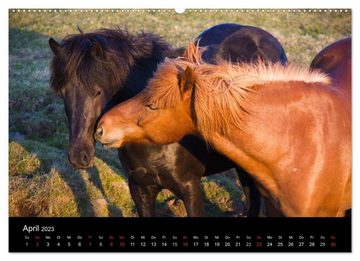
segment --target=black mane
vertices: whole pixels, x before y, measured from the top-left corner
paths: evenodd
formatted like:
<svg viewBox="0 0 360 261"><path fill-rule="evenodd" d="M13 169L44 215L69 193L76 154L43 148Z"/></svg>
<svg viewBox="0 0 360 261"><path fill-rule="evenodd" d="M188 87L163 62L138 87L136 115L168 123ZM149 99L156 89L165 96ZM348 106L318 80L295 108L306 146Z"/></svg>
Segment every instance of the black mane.
<svg viewBox="0 0 360 261"><path fill-rule="evenodd" d="M64 38L61 43L61 52L53 57L51 65L51 87L57 92L71 79L75 79L83 85L89 87L96 83L108 83L106 87L112 89L113 93L119 90L128 80L130 72L134 70L134 66L146 68L156 68L156 65L163 60L165 56L171 55L174 50L159 36L149 33L141 33L137 35L133 35L125 31L118 29L114 30L108 29L102 29L89 33L83 33L70 35ZM102 77L108 77L106 80Z"/></svg>

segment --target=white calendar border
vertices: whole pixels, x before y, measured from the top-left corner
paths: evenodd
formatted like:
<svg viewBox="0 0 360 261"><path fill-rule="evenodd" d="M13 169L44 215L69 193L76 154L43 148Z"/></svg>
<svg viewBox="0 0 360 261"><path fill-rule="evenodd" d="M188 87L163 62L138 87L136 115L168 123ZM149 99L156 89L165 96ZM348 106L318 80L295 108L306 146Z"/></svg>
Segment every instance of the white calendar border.
<svg viewBox="0 0 360 261"><path fill-rule="evenodd" d="M1 115L0 142L1 153L0 176L1 205L0 212L1 219L0 228L1 234L0 238L1 260L20 260L24 261L35 259L48 261L48 259L61 260L65 258L88 258L93 261L102 258L131 258L164 260L181 261L190 257L196 259L203 258L209 260L217 260L221 258L236 258L256 260L260 259L281 260L297 260L321 258L337 261L342 258L358 260L360 256L359 231L359 188L359 177L359 161L356 160L359 155L359 136L360 132L359 123L360 92L359 88L359 73L353 73L353 166L353 207L352 211L353 221L353 254L317 254L307 253L303 254L275 253L242 253L240 257L235 254L218 254L214 253L198 254L187 254L183 253L173 254L128 253L120 256L110 253L104 255L99 253L78 253L61 255L55 254L7 254L8 248L8 156L8 41L8 8L15 8L116 8L176 8L180 10L186 7L191 8L250 8L259 9L263 8L276 9L285 7L289 9L298 8L352 8L353 24L353 71L360 72L359 63L360 59L358 50L359 42L359 18L360 14L359 1L346 0L336 1L327 0L305 1L274 0L270 2L266 0L249 0L245 1L239 0L234 1L226 0L183 0L179 1L161 0L152 1L140 0L125 1L109 0L104 1L94 0L81 1L67 0L54 1L44 0L1 0L1 18L0 22L1 30L1 63L0 71L2 84L0 108Z"/></svg>

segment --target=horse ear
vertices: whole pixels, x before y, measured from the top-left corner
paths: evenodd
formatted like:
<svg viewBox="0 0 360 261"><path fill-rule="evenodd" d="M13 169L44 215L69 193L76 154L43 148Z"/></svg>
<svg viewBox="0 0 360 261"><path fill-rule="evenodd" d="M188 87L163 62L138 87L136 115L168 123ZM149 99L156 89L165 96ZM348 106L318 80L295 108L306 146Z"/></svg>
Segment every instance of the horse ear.
<svg viewBox="0 0 360 261"><path fill-rule="evenodd" d="M58 43L54 38L50 38L48 42L49 42L49 45L52 51L55 55L58 55L61 47L62 47L61 44Z"/></svg>
<svg viewBox="0 0 360 261"><path fill-rule="evenodd" d="M101 45L97 42L96 42L92 45L91 50L91 55L96 58L101 59L104 57L103 49L102 49Z"/></svg>
<svg viewBox="0 0 360 261"><path fill-rule="evenodd" d="M194 69L189 66L185 69L185 70L180 76L180 85L179 83L180 92L182 95L192 89L195 82L195 76Z"/></svg>

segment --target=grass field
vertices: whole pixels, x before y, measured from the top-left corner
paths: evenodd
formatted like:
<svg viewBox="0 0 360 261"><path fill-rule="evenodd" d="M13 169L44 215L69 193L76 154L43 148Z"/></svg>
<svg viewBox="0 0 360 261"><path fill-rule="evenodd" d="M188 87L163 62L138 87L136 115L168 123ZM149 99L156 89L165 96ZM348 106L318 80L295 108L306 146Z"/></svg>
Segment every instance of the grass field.
<svg viewBox="0 0 360 261"><path fill-rule="evenodd" d="M188 11L181 15L174 12L151 10L140 11L84 10L42 12L9 10L9 61L9 138L9 216L137 216L136 211L128 190L126 177L119 162L116 151L105 150L98 146L96 152L95 167L87 171L74 171L66 160L66 150L68 139L67 123L62 102L49 88L49 65L51 53L47 43L50 36L60 40L68 34L77 33L77 24L85 32L101 28L126 28L134 34L141 31L157 33L174 46L184 46L206 28L220 23L231 22L260 27L272 33L284 47L290 62L308 65L316 53L331 42L351 35L351 12L342 10L322 12L291 12L280 10L246 12L226 10ZM245 197L239 187L234 173L214 175L203 179L207 216L223 216L242 215ZM157 202L160 215L171 215L182 216L186 213L181 202L167 190L159 195Z"/></svg>

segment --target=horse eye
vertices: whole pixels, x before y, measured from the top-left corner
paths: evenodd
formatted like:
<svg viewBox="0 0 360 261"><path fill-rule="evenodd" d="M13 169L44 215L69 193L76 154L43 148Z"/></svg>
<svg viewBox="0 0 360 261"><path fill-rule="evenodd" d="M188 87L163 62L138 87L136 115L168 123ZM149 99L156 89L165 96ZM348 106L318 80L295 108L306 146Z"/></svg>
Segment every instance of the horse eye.
<svg viewBox="0 0 360 261"><path fill-rule="evenodd" d="M102 92L100 90L98 91L97 92L95 96L96 96L96 97L101 95Z"/></svg>
<svg viewBox="0 0 360 261"><path fill-rule="evenodd" d="M151 110L157 110L158 108L153 104L149 104L145 106L147 107Z"/></svg>

